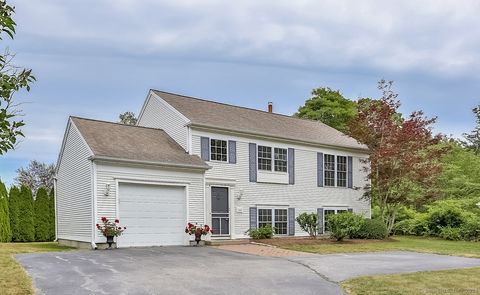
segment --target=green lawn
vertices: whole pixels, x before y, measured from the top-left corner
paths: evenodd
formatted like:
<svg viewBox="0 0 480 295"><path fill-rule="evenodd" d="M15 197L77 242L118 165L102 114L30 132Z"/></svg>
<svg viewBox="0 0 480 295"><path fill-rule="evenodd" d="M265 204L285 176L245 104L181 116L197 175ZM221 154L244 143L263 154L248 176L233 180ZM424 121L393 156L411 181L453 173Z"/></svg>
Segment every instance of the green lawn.
<svg viewBox="0 0 480 295"><path fill-rule="evenodd" d="M349 294L353 295L382 294L394 295L427 294L480 294L480 268L470 268L468 269L448 270L440 271L420 272L408 274L371 276L357 278L346 281L341 284L343 289Z"/></svg>
<svg viewBox="0 0 480 295"><path fill-rule="evenodd" d="M413 273L407 274L389 275L367 276L344 281L341 285L348 294L380 294L388 295L411 294L480 294L480 268L472 268L468 269L462 269ZM387 241L349 241L341 242L313 241L297 241L293 239L287 242L270 242L280 247L292 250L323 254L332 253L361 252L390 251L411 251L480 258L480 243L459 241L450 241L434 238L400 236Z"/></svg>
<svg viewBox="0 0 480 295"><path fill-rule="evenodd" d="M0 294L2 295L33 294L32 283L30 278L16 260L15 261L14 255L20 253L50 252L53 251L63 251L70 250L73 248L58 245L57 243L49 242L45 243L0 243Z"/></svg>
<svg viewBox="0 0 480 295"><path fill-rule="evenodd" d="M451 255L480 258L480 243L460 241L450 241L434 238L399 236L392 240L366 243L351 243L348 241L337 243L326 243L298 244L293 240L289 243L285 243L276 246L292 250L307 252L324 254L331 253L362 252L389 251L411 251Z"/></svg>

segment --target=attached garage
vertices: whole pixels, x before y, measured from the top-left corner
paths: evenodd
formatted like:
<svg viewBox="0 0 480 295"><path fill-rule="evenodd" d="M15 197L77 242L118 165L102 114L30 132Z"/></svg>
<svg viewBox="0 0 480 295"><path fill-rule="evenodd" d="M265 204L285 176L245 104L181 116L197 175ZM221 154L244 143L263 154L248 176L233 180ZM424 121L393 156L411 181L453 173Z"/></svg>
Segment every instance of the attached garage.
<svg viewBox="0 0 480 295"><path fill-rule="evenodd" d="M164 185L158 185L135 183L119 183L118 199L119 205L119 212L118 216L123 224L128 224L128 228L121 237L118 238L117 243L118 247L154 246L169 245L184 245L188 243L188 239L183 230L187 221L186 210L187 206L186 201L186 186Z"/></svg>
<svg viewBox="0 0 480 295"><path fill-rule="evenodd" d="M57 238L63 244L80 247L102 248L106 247L106 239L96 227L104 217L110 220L120 219L120 226L127 228L121 236L114 239L117 247L167 246L174 245L187 245L192 238L183 232L187 222L203 224L206 218L204 205L205 171L210 168L199 156L189 154L176 142L162 130L158 129L126 125L94 120L72 117L67 126L66 134L57 166L56 194Z"/></svg>

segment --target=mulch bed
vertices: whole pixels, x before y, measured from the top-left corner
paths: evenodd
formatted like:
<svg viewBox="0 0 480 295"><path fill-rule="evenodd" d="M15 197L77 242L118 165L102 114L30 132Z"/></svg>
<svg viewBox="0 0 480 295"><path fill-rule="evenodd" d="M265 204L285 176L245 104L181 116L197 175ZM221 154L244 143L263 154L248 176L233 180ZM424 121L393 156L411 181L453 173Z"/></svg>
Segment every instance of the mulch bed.
<svg viewBox="0 0 480 295"><path fill-rule="evenodd" d="M316 238L318 239L313 239L306 237L285 237L283 238L274 238L270 239L254 240L256 242L267 244L280 247L284 246L297 245L327 245L350 244L363 244L385 242L395 242L395 240L391 238L388 238L384 240L378 240L356 239L346 239L342 241L335 241L337 240L321 237Z"/></svg>

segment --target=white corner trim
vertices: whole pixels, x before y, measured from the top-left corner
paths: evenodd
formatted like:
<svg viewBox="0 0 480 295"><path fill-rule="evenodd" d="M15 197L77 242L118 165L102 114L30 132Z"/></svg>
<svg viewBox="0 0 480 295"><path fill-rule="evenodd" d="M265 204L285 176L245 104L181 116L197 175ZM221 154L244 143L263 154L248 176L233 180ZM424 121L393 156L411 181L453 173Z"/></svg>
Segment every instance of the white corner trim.
<svg viewBox="0 0 480 295"><path fill-rule="evenodd" d="M148 92L141 109L138 115L137 119L136 126L139 126L139 121L140 123L141 118L143 115L149 100L150 100L152 94L152 90L148 90L150 91Z"/></svg>

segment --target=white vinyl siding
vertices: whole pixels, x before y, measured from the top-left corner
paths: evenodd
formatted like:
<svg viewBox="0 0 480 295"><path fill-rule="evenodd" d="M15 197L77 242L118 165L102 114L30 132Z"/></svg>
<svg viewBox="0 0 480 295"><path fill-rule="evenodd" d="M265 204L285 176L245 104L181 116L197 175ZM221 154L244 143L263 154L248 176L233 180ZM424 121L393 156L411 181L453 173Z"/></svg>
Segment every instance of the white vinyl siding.
<svg viewBox="0 0 480 295"><path fill-rule="evenodd" d="M59 161L57 176L56 194L57 214L58 238L61 239L91 242L93 225L92 220L93 211L92 206L93 201L92 172L92 164L88 157L91 156L91 152L78 131L72 122L66 134L64 149Z"/></svg>
<svg viewBox="0 0 480 295"><path fill-rule="evenodd" d="M122 223L122 215L118 216L117 199L117 186L118 182L126 181L155 184L188 184L187 197L188 206L187 209L187 218L189 222L196 223L204 223L205 218L204 205L204 186L203 171L195 171L172 169L164 169L150 166L134 165L122 165L103 162L97 164L97 224L102 216L113 219L118 217ZM97 233L96 238L96 242L105 242L104 238ZM107 184L110 188L108 196L105 196ZM128 224L122 224L124 226L128 228Z"/></svg>
<svg viewBox="0 0 480 295"><path fill-rule="evenodd" d="M221 135L211 132L192 130L193 153L200 156L200 136L205 136L211 138L228 138L237 142L237 165L225 165L221 163L209 162L212 169L206 171L205 177L207 181L214 180L218 182L233 183L234 193L231 206L232 235L235 239L245 237L245 231L249 229L249 207L265 208L269 205L276 206L281 205L294 208L296 216L304 212L317 212L317 208L329 206L345 206L349 208L354 208L355 212L363 213L366 217L370 217L370 206L368 202L361 199L364 190L340 189L333 187L317 187L317 152L334 155L353 156L353 187L364 187L366 176L362 170L363 164L359 162L361 157L366 159L367 155L353 152L297 145L290 143L275 142L229 135ZM258 145L283 148L295 148L295 185L285 185L269 182L249 182L249 145L250 141ZM296 222L295 235L305 235ZM286 173L274 172L272 171L268 174L276 174L273 176L286 175ZM259 179L265 171L258 170ZM241 191L241 197L238 201L238 195Z"/></svg>
<svg viewBox="0 0 480 295"><path fill-rule="evenodd" d="M142 114L141 115L138 120L138 125L148 127L162 129L186 150L188 149L188 131L186 125L187 121L177 112L169 107L166 102L158 98L152 93L147 100Z"/></svg>

